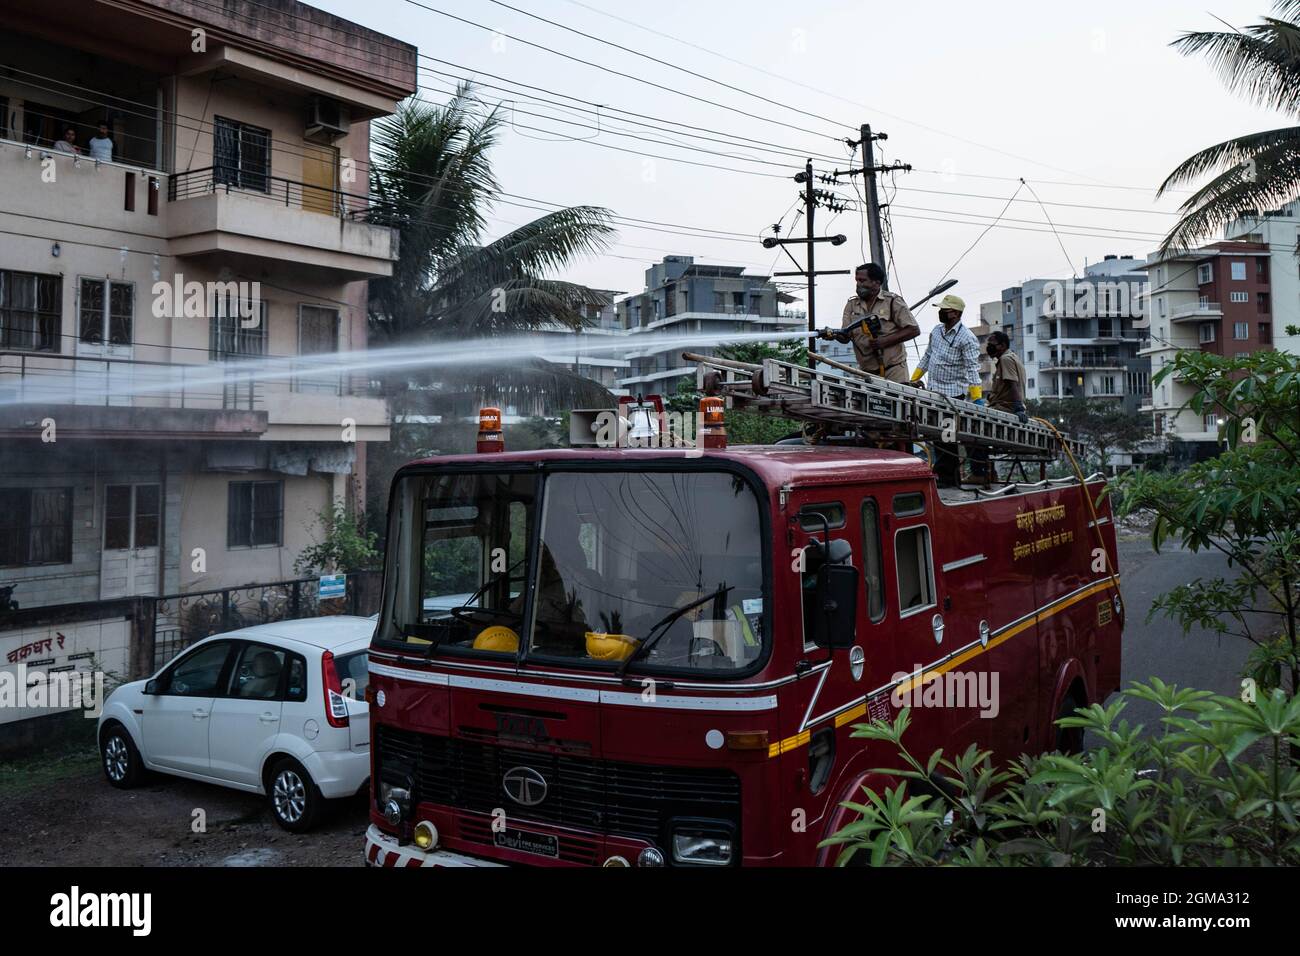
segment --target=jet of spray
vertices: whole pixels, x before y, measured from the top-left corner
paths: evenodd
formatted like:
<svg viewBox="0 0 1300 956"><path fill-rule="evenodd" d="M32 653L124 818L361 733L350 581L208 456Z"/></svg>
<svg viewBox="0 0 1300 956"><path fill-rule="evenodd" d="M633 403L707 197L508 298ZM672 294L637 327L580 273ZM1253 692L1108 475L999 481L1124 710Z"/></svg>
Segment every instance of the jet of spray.
<svg viewBox="0 0 1300 956"><path fill-rule="evenodd" d="M171 393L183 388L194 393L206 386L223 387L233 382L332 381L346 374L374 374L454 367L498 366L523 359L537 359L564 364L583 358L633 352L642 354L707 348L727 344L772 343L809 338L808 331L651 334L622 336L531 334L492 337L456 342L441 341L365 350L293 356L276 356L225 361L220 363L164 366L154 365L133 366L130 380L106 383L103 389L95 392L91 375L53 374L44 369L41 378L19 378L16 389L6 386L4 370L0 368L0 407L38 403L72 403L91 395L111 401ZM76 357L74 368L93 368L96 359Z"/></svg>

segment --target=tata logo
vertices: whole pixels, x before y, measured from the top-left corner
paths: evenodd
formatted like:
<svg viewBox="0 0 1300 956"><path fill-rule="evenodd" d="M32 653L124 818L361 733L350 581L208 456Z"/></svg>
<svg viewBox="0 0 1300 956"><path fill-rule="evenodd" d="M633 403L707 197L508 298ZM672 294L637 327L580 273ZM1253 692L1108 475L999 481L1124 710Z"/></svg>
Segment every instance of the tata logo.
<svg viewBox="0 0 1300 956"><path fill-rule="evenodd" d="M516 767L505 772L502 779L503 788L507 796L519 805L531 807L537 805L545 800L548 790L547 781L540 773L528 767Z"/></svg>

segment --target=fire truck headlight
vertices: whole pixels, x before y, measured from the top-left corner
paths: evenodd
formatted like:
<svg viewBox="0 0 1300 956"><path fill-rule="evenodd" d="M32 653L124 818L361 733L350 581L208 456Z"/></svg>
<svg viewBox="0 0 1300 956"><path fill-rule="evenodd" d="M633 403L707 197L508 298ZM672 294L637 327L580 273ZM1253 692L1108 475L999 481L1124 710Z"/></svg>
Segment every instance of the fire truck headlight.
<svg viewBox="0 0 1300 956"><path fill-rule="evenodd" d="M429 850L437 846L438 834L436 829L430 821L425 820L417 824L414 831L413 839L416 846L422 850Z"/></svg>
<svg viewBox="0 0 1300 956"><path fill-rule="evenodd" d="M731 829L724 824L713 823L709 821L681 821L672 829L672 857L675 862L691 865L726 866L732 864L733 844Z"/></svg>
<svg viewBox="0 0 1300 956"><path fill-rule="evenodd" d="M409 789L381 780L378 789L378 806L386 821L391 825L396 826L400 824L406 815L410 805L410 793Z"/></svg>

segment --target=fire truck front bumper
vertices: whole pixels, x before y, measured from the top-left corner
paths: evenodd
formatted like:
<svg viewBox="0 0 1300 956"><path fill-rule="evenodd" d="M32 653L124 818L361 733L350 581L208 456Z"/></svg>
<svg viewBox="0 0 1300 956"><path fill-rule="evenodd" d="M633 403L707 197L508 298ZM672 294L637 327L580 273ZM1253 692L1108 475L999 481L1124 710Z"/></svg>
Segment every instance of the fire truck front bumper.
<svg viewBox="0 0 1300 956"><path fill-rule="evenodd" d="M416 867L502 867L500 863L480 859L444 850L423 851L412 845L400 846L397 839L371 824L366 833L365 861L367 866L395 868Z"/></svg>

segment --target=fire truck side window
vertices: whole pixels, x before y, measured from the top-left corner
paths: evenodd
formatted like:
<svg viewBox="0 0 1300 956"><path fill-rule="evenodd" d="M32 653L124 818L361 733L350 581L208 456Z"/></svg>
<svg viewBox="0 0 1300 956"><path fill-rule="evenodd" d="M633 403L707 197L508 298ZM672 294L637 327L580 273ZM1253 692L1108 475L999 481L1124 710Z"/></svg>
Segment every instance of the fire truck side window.
<svg viewBox="0 0 1300 956"><path fill-rule="evenodd" d="M905 616L934 605L934 588L929 529L925 524L899 530L895 536L895 544L900 616Z"/></svg>
<svg viewBox="0 0 1300 956"><path fill-rule="evenodd" d="M885 610L884 586L878 506L874 498L864 499L862 511L863 547L863 578L866 591L868 617L874 623L883 619Z"/></svg>

